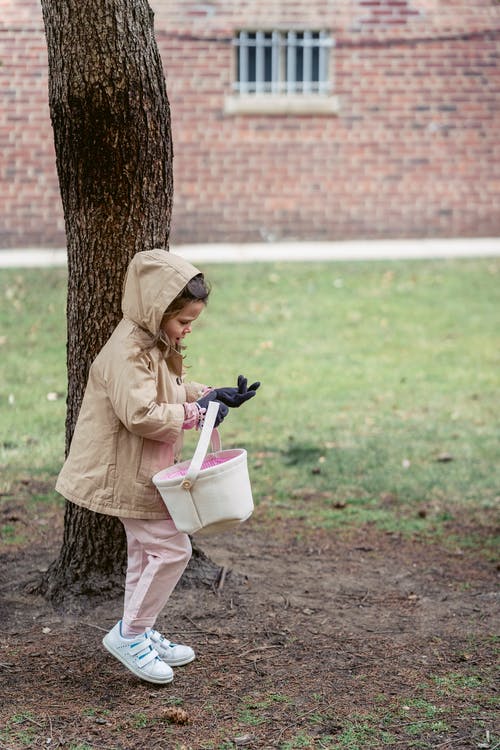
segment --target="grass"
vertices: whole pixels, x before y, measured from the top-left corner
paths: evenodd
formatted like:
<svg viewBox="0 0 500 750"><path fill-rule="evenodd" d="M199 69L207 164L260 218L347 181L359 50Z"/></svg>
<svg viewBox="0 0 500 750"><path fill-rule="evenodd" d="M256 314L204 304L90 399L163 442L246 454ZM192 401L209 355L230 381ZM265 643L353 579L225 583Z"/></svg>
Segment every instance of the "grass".
<svg viewBox="0 0 500 750"><path fill-rule="evenodd" d="M241 706L232 733L235 737L247 735L252 727L264 724L272 727L276 702L287 706L293 713L293 735L279 744L280 750L291 750L295 748L327 748L331 750L363 750L388 747L427 748L454 744L465 739L478 747L496 748L499 738L489 728L494 720L496 693L496 671L494 663L486 669L479 670L471 663L465 673L451 672L428 678L425 682L413 686L409 695L394 696L390 689L376 698L370 710L365 712L353 712L348 718L339 716L334 698L327 688L323 694L310 694L308 705L294 708L294 699L282 693L271 694L254 692L241 698ZM219 750L230 746L222 742L214 745ZM452 706L449 701L450 696L454 698ZM489 741L482 745L487 736Z"/></svg>
<svg viewBox="0 0 500 750"><path fill-rule="evenodd" d="M352 528L368 522L388 531L435 536L454 546L477 545L476 532L488 527L498 500L498 388L500 381L500 259L479 260L297 264L209 265L204 268L213 285L212 298L189 340L187 363L193 378L216 385L230 385L240 372L263 383L256 400L230 415L222 427L223 444L246 446L259 517L299 519L308 526ZM11 497L22 480L42 481L38 502L55 499L42 482L52 482L63 460L66 377L65 372L65 269L0 271L0 500ZM186 456L192 449L196 436L189 435ZM7 524L4 543L13 532Z"/></svg>
<svg viewBox="0 0 500 750"><path fill-rule="evenodd" d="M0 435L0 464L2 468L2 491L7 491L12 482L27 477L53 476L59 466L64 450L64 430L66 379L65 368L65 319L66 271L60 269L19 271L1 270L0 275L0 402L1 412Z"/></svg>
<svg viewBox="0 0 500 750"><path fill-rule="evenodd" d="M461 701L463 714L468 714L473 717L477 747L497 747L498 738L488 730L494 716L489 712L488 695L495 696L496 669L492 664L490 669L479 674L460 675L453 673L432 679L427 683L415 686L413 697L395 699L385 695L380 696L379 706L375 705L370 712L351 715L348 720L340 723L336 717L334 704L322 710L318 696L318 713L307 716L311 729L305 728L292 740L282 746L282 750L289 747L327 747L331 749L358 750L391 746L419 748L437 747L453 734L461 734L462 715L448 706L445 699L452 694ZM484 737L488 737L488 744L480 744ZM446 694L440 689L446 685ZM319 739L319 746L313 743ZM328 734L334 728L334 734ZM299 744L302 738L304 745Z"/></svg>
<svg viewBox="0 0 500 750"><path fill-rule="evenodd" d="M497 747L498 738L487 729L494 717L488 711L487 695L495 696L495 670L492 666L487 672L483 671L480 676L473 674L463 677L454 673L440 677L415 687L415 694L407 699L390 700L385 706L376 707L369 713L350 716L349 720L332 739L328 747L349 750L363 750L367 747L382 747L401 746L404 741L404 747L413 748L428 748L448 744L444 739L449 739L450 732L461 733L460 725L463 721L463 715L458 714L443 701L443 693L439 688L436 692L435 685L447 684L449 692L445 695L453 693L461 698L463 714L469 713L474 719L475 747ZM487 744L480 744L485 735L489 738ZM381 695L381 702L386 703L385 697Z"/></svg>

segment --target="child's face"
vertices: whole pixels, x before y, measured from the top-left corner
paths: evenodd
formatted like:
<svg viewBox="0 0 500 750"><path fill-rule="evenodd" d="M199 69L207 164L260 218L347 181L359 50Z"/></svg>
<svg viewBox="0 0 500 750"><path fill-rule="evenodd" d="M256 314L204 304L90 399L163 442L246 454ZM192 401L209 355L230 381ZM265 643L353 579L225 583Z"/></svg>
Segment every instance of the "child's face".
<svg viewBox="0 0 500 750"><path fill-rule="evenodd" d="M205 306L202 301L192 301L186 305L173 317L169 319L162 324L162 329L167 336L172 345L178 345L187 334L191 332L192 328L192 324L199 316Z"/></svg>

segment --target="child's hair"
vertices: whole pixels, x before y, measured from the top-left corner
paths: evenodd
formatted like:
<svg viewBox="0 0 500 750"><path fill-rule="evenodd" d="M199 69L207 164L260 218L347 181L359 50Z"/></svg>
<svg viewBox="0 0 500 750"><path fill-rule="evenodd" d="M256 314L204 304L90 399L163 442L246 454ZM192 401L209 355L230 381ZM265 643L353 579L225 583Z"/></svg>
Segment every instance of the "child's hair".
<svg viewBox="0 0 500 750"><path fill-rule="evenodd" d="M176 297L172 301L167 308L162 319L162 325L168 320L174 317L189 303L195 301L200 301L206 304L210 293L210 286L205 279L203 274L199 273L191 279ZM147 351L157 346L163 352L174 349L174 348L161 328L157 335L152 339L151 344L146 347Z"/></svg>
<svg viewBox="0 0 500 750"><path fill-rule="evenodd" d="M195 301L201 301L206 304L210 293L210 287L205 279L203 274L199 273L198 275L194 276L174 299L167 308L163 318L163 322L172 318L189 303Z"/></svg>

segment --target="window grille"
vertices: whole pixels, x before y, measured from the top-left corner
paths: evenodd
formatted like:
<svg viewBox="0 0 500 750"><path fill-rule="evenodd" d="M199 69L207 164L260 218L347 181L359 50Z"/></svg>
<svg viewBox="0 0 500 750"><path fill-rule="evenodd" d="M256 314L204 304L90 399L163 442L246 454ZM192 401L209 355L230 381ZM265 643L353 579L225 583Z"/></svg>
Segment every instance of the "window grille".
<svg viewBox="0 0 500 750"><path fill-rule="evenodd" d="M240 31L233 41L236 49L236 80L234 87L239 94L326 94L330 93L329 68L329 50L334 45L327 31L269 31Z"/></svg>

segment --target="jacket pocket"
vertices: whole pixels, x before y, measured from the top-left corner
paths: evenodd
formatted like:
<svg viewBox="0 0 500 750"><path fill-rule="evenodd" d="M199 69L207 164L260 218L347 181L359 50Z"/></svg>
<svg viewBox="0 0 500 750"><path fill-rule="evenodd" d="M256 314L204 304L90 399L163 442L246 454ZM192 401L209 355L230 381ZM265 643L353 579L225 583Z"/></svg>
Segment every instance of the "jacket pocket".
<svg viewBox="0 0 500 750"><path fill-rule="evenodd" d="M142 484L147 484L151 482L152 477L155 472L154 470L155 464L155 442L147 439L142 439L141 454L136 477L137 481Z"/></svg>

